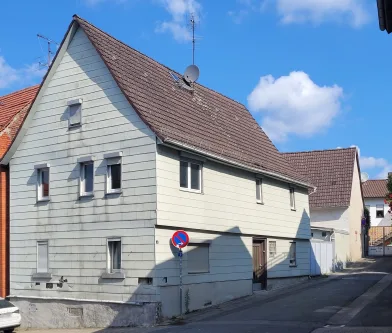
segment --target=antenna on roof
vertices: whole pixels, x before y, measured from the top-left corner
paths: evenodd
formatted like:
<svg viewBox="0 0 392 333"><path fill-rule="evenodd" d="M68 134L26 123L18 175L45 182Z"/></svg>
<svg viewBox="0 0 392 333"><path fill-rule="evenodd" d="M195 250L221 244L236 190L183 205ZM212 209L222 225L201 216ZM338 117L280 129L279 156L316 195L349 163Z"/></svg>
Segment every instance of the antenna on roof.
<svg viewBox="0 0 392 333"><path fill-rule="evenodd" d="M192 63L194 66L195 60L195 27L195 16L193 12L191 15L190 22L192 30Z"/></svg>
<svg viewBox="0 0 392 333"><path fill-rule="evenodd" d="M38 34L37 33L37 37L40 39L44 39L43 40L47 41L47 47L48 45L47 54L47 63L39 62L39 65L43 67L49 67L51 63L51 55L55 54L53 53L51 49L51 44L59 45L58 43L42 35Z"/></svg>
<svg viewBox="0 0 392 333"><path fill-rule="evenodd" d="M192 31L192 65L188 66L185 71L183 78L183 79L188 86L191 86L192 83L196 82L198 78L200 73L199 69L195 64L195 30L196 20L195 15L196 14L192 13L190 18L190 22Z"/></svg>
<svg viewBox="0 0 392 333"><path fill-rule="evenodd" d="M369 181L369 175L365 172L361 172L361 182L363 183L367 181L368 179Z"/></svg>

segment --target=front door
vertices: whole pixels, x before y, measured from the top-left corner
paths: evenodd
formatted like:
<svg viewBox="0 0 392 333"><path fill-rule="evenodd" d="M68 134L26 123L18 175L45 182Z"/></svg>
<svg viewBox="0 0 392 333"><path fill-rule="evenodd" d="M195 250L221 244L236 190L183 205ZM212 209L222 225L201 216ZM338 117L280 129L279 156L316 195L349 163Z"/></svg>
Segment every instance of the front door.
<svg viewBox="0 0 392 333"><path fill-rule="evenodd" d="M262 288L266 289L267 276L266 261L266 244L265 240L254 240L253 243L253 282L256 283L261 283L262 287Z"/></svg>

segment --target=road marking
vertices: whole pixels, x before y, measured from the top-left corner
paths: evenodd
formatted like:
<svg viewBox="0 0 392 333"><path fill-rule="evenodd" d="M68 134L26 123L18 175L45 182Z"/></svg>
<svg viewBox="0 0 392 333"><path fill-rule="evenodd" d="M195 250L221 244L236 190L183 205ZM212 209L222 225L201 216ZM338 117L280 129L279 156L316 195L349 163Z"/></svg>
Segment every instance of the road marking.
<svg viewBox="0 0 392 333"><path fill-rule="evenodd" d="M392 280L392 275L390 274L385 276L370 288L364 293L356 299L347 307L343 307L342 309L329 319L328 324L333 325L344 325L348 323L364 308L369 304L385 289L391 284Z"/></svg>

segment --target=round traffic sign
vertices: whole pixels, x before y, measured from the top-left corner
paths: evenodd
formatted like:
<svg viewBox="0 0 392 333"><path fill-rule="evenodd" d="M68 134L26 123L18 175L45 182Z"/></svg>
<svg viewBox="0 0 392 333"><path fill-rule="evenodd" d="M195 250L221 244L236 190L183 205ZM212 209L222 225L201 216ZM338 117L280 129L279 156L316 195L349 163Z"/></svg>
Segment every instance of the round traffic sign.
<svg viewBox="0 0 392 333"><path fill-rule="evenodd" d="M185 231L181 230L177 230L173 235L171 239L172 243L175 247L182 248L186 247L187 246L189 242L189 238L188 234Z"/></svg>

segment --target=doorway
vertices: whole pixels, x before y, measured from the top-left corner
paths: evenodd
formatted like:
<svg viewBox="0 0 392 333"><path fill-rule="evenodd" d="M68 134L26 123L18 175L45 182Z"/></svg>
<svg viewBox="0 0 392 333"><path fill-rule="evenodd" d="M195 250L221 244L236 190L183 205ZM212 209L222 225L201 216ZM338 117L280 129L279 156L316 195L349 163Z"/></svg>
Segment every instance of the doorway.
<svg viewBox="0 0 392 333"><path fill-rule="evenodd" d="M253 242L253 279L254 289L258 289L256 285L260 285L260 289L267 289L267 282L266 247L266 239L254 239Z"/></svg>

